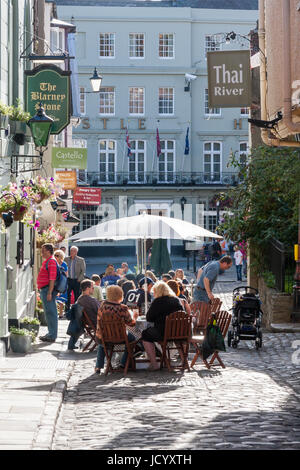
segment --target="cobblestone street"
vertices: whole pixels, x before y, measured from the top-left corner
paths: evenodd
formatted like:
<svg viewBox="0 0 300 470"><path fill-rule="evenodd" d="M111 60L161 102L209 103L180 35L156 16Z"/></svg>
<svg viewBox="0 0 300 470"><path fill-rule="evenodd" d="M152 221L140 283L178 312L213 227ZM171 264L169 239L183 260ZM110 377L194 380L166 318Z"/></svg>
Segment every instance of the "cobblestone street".
<svg viewBox="0 0 300 470"><path fill-rule="evenodd" d="M106 376L94 376L95 354L79 354L67 388L57 424L52 448L56 450L81 449L126 449L135 450L177 449L300 449L300 404L299 400L300 384L300 356L296 354L300 344L300 333L263 333L263 348L257 352L253 341L241 341L236 351L227 347L227 352L221 354L227 369L217 367L208 371L201 362L197 362L193 371L184 374L161 371L150 374L141 370L134 373L130 371L126 377L118 373ZM230 309L232 289L238 284L232 282L217 282L217 293L221 298L225 307Z"/></svg>

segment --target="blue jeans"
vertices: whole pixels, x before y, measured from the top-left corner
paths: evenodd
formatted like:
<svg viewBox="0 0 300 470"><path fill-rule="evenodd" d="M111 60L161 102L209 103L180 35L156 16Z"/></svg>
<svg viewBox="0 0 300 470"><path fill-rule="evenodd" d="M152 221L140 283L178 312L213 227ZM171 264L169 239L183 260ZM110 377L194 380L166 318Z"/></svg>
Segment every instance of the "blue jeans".
<svg viewBox="0 0 300 470"><path fill-rule="evenodd" d="M105 354L103 346L100 344L99 344L97 353L96 368L102 369L103 367L104 369L104 364ZM122 366L125 366L127 360L128 354L127 349L125 349L120 362ZM129 343L130 342L135 340L135 338L133 334L128 332L127 334L128 338Z"/></svg>
<svg viewBox="0 0 300 470"><path fill-rule="evenodd" d="M40 290L40 297L42 301L43 306L46 317L48 328L48 332L47 336L50 338L55 340L57 338L58 322L58 316L57 311L56 300L57 292L53 289L51 301L47 301L48 287L47 285Z"/></svg>
<svg viewBox="0 0 300 470"><path fill-rule="evenodd" d="M242 265L236 265L237 279L237 281L242 281Z"/></svg>
<svg viewBox="0 0 300 470"><path fill-rule="evenodd" d="M207 293L205 289L202 289L195 286L194 290L193 291L193 301L203 301L207 303L209 303L209 299Z"/></svg>

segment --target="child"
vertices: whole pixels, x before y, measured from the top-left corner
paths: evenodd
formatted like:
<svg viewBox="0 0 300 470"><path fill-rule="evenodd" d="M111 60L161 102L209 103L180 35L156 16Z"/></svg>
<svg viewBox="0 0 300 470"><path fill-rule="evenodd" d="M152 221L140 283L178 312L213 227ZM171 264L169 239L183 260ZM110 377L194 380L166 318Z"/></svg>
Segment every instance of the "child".
<svg viewBox="0 0 300 470"><path fill-rule="evenodd" d="M91 279L94 283L94 291L92 295L91 296L95 298L95 299L99 301L103 301L103 299L102 290L100 286L101 280L100 276L96 274L93 274L91 278Z"/></svg>

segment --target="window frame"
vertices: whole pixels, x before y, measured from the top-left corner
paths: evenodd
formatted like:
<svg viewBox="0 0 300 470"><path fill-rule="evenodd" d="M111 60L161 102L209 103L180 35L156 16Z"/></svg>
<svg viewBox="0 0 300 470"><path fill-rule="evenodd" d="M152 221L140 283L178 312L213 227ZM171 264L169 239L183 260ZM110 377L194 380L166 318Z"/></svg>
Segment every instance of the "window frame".
<svg viewBox="0 0 300 470"><path fill-rule="evenodd" d="M158 33L158 58L161 60L174 60L175 58L175 33ZM167 49L165 50L169 50L169 45L166 45L162 44L161 46L160 40L161 40L160 36L171 36L171 35L173 36L173 40L172 51L173 55L171 56L164 56L166 55L161 56L160 53L160 47L165 48ZM162 38L163 41L166 38Z"/></svg>
<svg viewBox="0 0 300 470"><path fill-rule="evenodd" d="M208 103L208 88L205 88L204 93L204 115L207 117L220 117L222 116L221 112L221 108L209 108ZM219 112L208 112L207 114L207 110L212 110L210 111L219 110Z"/></svg>
<svg viewBox="0 0 300 470"><path fill-rule="evenodd" d="M115 59L116 55L115 45L116 39L116 33L104 32L100 32L99 35L99 58L104 59ZM109 41L104 44L104 52L106 46L110 51L112 47L113 55L101 55L101 35L105 36L110 34ZM111 41L111 38L113 38L113 41Z"/></svg>
<svg viewBox="0 0 300 470"><path fill-rule="evenodd" d="M223 149L222 142L220 141L204 141L203 144L203 168L204 182L209 184L210 183L216 183L216 182L220 183L222 178L222 155ZM219 164L220 168L219 172L215 172L214 170L214 166L216 162L214 160L214 155L219 155L220 159ZM205 167L207 163L205 160L205 156L209 154L210 156L210 173L206 172ZM215 143L220 145L220 150L215 152L214 147ZM206 143L207 144L211 144L211 149L209 153L205 148ZM219 178L215 180L215 174L219 174ZM206 179L207 175L210 175L210 179Z"/></svg>
<svg viewBox="0 0 300 470"><path fill-rule="evenodd" d="M158 115L161 116L174 116L175 112L175 88L173 87L159 87L158 92ZM172 91L172 113L160 112L160 90L168 90L168 94L171 89ZM163 98L168 100L169 103L170 99L170 98ZM168 105L167 106L168 108Z"/></svg>
<svg viewBox="0 0 300 470"><path fill-rule="evenodd" d="M207 52L220 51L222 50L221 34L205 34L204 39L204 45L205 57L207 57ZM217 46L216 48L212 48L212 47L208 45L208 37L211 42L212 42ZM214 38L213 42L212 40L212 38Z"/></svg>
<svg viewBox="0 0 300 470"><path fill-rule="evenodd" d="M145 114L145 87L141 87L135 86L137 87L129 87L129 94L128 107L128 111L130 116L144 116ZM139 90L137 89L143 90L143 112L138 113L130 112L131 102L131 90ZM138 105L137 107L139 107Z"/></svg>
<svg viewBox="0 0 300 470"><path fill-rule="evenodd" d="M146 52L145 49L145 33L138 33L131 32L128 36L128 55L129 59L137 60L144 59L145 59ZM143 49L143 56L131 55L131 51L137 52L137 47L141 47L141 45L137 44L137 40L138 40L137 36L143 36L143 45L142 43ZM131 39L134 39L134 43L132 45L131 43ZM131 36L134 36L134 38L131 38Z"/></svg>
<svg viewBox="0 0 300 470"><path fill-rule="evenodd" d="M99 115L102 116L115 116L115 87L111 86L105 86L107 87L102 87L100 88L99 97ZM106 112L101 112L101 93L105 93L107 94L112 93L113 97L113 111L112 113ZM100 91L104 89L111 89L112 91L103 92Z"/></svg>
<svg viewBox="0 0 300 470"><path fill-rule="evenodd" d="M130 170L130 163L133 163L133 160L129 160L133 157L128 156L128 184L144 184L146 181L146 174L147 152L147 141L143 139L134 139L130 141L131 148L131 152L134 156L134 160L135 168L134 172ZM139 172L138 168L139 162L138 157L138 153L144 153L143 168L144 168L143 172ZM139 142L143 142L144 143L144 147L142 151L138 148L138 144ZM130 179L130 174L132 173L136 174L135 175L135 179L133 180ZM143 179L139 181L139 174L142 173L143 175ZM133 142L135 142L135 148L133 148Z"/></svg>
<svg viewBox="0 0 300 470"><path fill-rule="evenodd" d="M86 114L86 87L82 86L79 86L79 98L80 112L80 116L85 116ZM84 112L81 111L81 106L83 102L83 104Z"/></svg>
<svg viewBox="0 0 300 470"><path fill-rule="evenodd" d="M176 164L176 140L174 139L160 139L161 149L161 154L159 158L158 159L158 171L157 169L158 177L158 183L172 184L175 182ZM173 143L173 147L172 151L173 155L173 169L172 171L168 171L167 164L168 166L168 158L167 153L169 152L171 153L167 146L169 141ZM162 164L162 154L164 157L164 162L163 160L164 166L164 172L160 171L159 166L161 162ZM171 178L169 181L168 176L169 174L173 174L172 180ZM160 179L160 175L163 173L164 175L164 179ZM164 142L164 145L161 144Z"/></svg>
<svg viewBox="0 0 300 470"><path fill-rule="evenodd" d="M117 164L117 140L113 139L99 139L98 144L98 163L99 173L98 182L102 184L115 184L116 180ZM114 167L114 171L112 172L109 171L109 164L110 166L109 157L109 153L114 153L114 159L113 163ZM101 153L105 153L105 172L101 171ZM106 148L104 152L101 148L101 142L106 142ZM114 149L113 151L109 149L109 142L113 142L114 144ZM101 180L101 174L105 174L106 177L105 180ZM109 179L109 175L113 175L113 179Z"/></svg>

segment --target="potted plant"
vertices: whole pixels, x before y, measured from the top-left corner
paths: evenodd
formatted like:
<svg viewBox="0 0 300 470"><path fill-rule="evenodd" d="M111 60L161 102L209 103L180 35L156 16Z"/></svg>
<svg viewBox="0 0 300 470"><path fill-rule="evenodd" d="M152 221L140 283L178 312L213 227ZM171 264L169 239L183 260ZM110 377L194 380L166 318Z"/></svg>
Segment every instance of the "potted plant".
<svg viewBox="0 0 300 470"><path fill-rule="evenodd" d="M41 323L38 318L35 318L25 317L21 319L20 324L20 328L22 329L26 329L30 331L32 331L37 335L39 331L39 328Z"/></svg>
<svg viewBox="0 0 300 470"><path fill-rule="evenodd" d="M9 107L6 105L0 102L0 129L5 129L5 131L8 127L8 119Z"/></svg>
<svg viewBox="0 0 300 470"><path fill-rule="evenodd" d="M27 132L27 127L26 123L27 123L31 116L30 113L26 112L22 109L20 99L17 99L16 102L17 106L10 106L9 109L8 113L11 133L14 134L26 134Z"/></svg>
<svg viewBox="0 0 300 470"><path fill-rule="evenodd" d="M24 329L12 327L10 329L10 346L13 352L26 354L31 348L32 341L34 341L35 337L34 333L25 329Z"/></svg>

